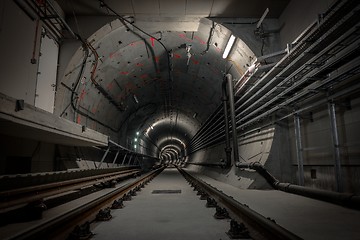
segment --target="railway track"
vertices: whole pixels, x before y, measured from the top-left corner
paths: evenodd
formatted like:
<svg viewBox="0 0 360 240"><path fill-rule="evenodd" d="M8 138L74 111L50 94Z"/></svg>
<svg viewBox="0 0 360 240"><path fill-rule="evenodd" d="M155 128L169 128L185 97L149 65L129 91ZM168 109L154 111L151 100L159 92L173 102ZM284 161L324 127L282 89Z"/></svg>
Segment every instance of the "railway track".
<svg viewBox="0 0 360 240"><path fill-rule="evenodd" d="M112 217L113 209L123 208L123 201L129 200L151 180L156 176L163 171L165 167L161 167L146 174L135 178L131 178L109 186L101 190L74 200L60 204L43 212L41 218L28 222L7 225L0 229L0 233L4 239L90 239L93 235L92 230L103 221L109 221ZM177 169L199 195L201 200L206 200L204 207L213 207L215 210L214 218L218 219L225 219L229 224L229 228L225 230L230 239L302 239L277 224L271 219L265 217L254 211L244 204L238 202L230 196L226 195L221 191L211 186L205 182L193 176L182 169L178 168ZM124 176L132 176L137 175L139 170L134 169L124 171L120 174L114 175L106 175L107 182L111 183L114 180L124 179ZM100 179L86 179L82 183L77 179L78 186L99 183ZM75 183L66 181L68 184L63 183L64 189L73 188ZM20 194L30 194L32 191L24 191L24 189L18 189ZM126 229L123 228L118 234L125 234ZM40 186L32 186L33 189L38 189ZM46 188L53 192L54 188ZM123 212L116 212L122 216ZM146 200L152 201L146 197ZM3 230L9 228L4 232Z"/></svg>
<svg viewBox="0 0 360 240"><path fill-rule="evenodd" d="M297 240L301 238L275 223L275 221L269 218L264 217L244 204L240 203L230 196L227 195L203 181L191 175L181 168L178 168L179 171L194 189L202 200L207 200L206 206L216 208L215 218L231 218L230 229L227 233L230 238L239 239L249 238L252 239L279 239L287 240L285 239Z"/></svg>
<svg viewBox="0 0 360 240"><path fill-rule="evenodd" d="M71 191L71 190L107 183L108 186L99 191L60 205L56 207L46 210L46 206L42 207L43 202L39 203L40 207L41 215L38 215L36 220L21 222L14 224L4 224L0 230L1 239L82 239L91 237L90 225L99 220L109 220L106 218L111 218L110 208L121 208L123 201L128 199L143 187L148 182L164 169L160 168L141 176L139 169L126 170L121 172L101 175L81 179L67 180L67 181L5 191L0 192L2 206L7 208L2 210L2 215L11 206L17 206L20 204L27 204L41 201L45 198ZM117 184L116 180L123 179L134 175L136 178L127 179ZM11 200L7 203L4 199Z"/></svg>
<svg viewBox="0 0 360 240"><path fill-rule="evenodd" d="M140 169L126 169L121 171L102 174L95 174L91 176L81 177L73 179L69 179L53 182L22 187L18 187L14 189L8 189L0 191L0 209L4 209L22 204L26 204L34 202L42 201L43 199L48 197L78 189L85 188L85 187L106 182L111 183L109 182L114 181L122 179L133 176L140 173ZM18 180L15 177L13 181Z"/></svg>

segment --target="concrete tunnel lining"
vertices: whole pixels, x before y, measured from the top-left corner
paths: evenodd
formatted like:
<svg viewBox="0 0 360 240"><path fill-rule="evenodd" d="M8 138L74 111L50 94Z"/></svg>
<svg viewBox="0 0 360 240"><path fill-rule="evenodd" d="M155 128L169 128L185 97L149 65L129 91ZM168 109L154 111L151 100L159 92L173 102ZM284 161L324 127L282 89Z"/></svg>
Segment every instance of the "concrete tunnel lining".
<svg viewBox="0 0 360 240"><path fill-rule="evenodd" d="M84 72L76 89L76 106L92 118L76 113L70 108L66 109L71 100L71 90L79 74L81 63L84 58L84 50L81 46L73 56L66 69L57 93L57 110L63 112L63 117L67 118L87 127L108 134L110 138L128 147L133 145L132 136L136 137L136 132L140 133L139 139L143 139L144 153L154 156L158 155L160 147L166 139L177 138L186 146L181 146L185 151L191 139L209 116L221 103L221 82L225 72L230 72L236 80L245 72L255 58L254 54L241 39L237 39L227 59L222 58L223 51L231 34L229 29L208 19L201 19L198 31L194 32L178 32L166 31L150 33L161 41L169 51L170 62L168 64L165 50L155 39L144 36L138 37L139 33L129 25L125 25L118 20L114 20L101 28L92 35L87 40L100 56L95 69L95 56L90 52L84 67ZM115 108L91 82L91 72L95 70L94 79L116 101L124 107L124 111Z"/></svg>

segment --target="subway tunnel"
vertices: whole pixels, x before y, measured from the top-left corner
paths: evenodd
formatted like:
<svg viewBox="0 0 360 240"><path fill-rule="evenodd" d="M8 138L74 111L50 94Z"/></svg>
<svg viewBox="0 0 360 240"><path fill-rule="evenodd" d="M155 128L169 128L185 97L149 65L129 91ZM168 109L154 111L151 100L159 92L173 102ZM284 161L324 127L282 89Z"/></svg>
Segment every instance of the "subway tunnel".
<svg viewBox="0 0 360 240"><path fill-rule="evenodd" d="M4 0L0 6L1 63L0 98L1 135L0 182L0 237L6 239L185 239L358 239L360 199L359 83L360 3L354 0L332 1L269 0L265 1L203 0L170 1L156 0L87 1L83 0Z"/></svg>

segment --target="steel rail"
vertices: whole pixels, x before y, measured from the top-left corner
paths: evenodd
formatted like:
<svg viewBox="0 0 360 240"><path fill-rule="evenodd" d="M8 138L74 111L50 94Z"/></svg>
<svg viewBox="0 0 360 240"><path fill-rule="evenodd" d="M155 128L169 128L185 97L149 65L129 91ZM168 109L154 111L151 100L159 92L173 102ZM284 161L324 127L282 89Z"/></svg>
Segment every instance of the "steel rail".
<svg viewBox="0 0 360 240"><path fill-rule="evenodd" d="M209 196L217 201L217 204L223 206L229 213L231 217L240 223L243 222L250 230L250 236L254 239L270 239L287 240L292 239L297 240L302 238L296 235L265 217L253 210L243 204L240 203L230 196L215 188L203 181L191 175L182 169L177 168L183 176L191 182L196 184L202 191L206 192ZM251 229L253 229L253 233L252 233Z"/></svg>
<svg viewBox="0 0 360 240"><path fill-rule="evenodd" d="M113 201L132 190L146 183L160 173L165 168L159 168L149 173L137 180L131 183L129 183L104 195L88 201L73 209L67 209L69 210L55 217L50 217L45 221L34 225L30 228L18 231L18 232L10 238L18 240L23 239L66 239L74 228L76 226L88 222L94 222L98 211L112 205Z"/></svg>
<svg viewBox="0 0 360 240"><path fill-rule="evenodd" d="M112 173L103 174L87 177L52 183L33 186L10 190L0 192L0 209L3 209L23 204L34 202L58 194L82 188L88 186L103 182L110 181L120 178L131 176L140 172L140 170L124 170L124 171Z"/></svg>

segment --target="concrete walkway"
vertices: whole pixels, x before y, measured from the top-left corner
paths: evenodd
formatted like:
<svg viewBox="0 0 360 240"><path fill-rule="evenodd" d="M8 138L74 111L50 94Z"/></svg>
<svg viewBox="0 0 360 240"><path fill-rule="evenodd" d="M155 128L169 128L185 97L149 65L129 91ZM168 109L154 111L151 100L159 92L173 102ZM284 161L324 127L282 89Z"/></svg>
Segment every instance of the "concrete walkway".
<svg viewBox="0 0 360 240"><path fill-rule="evenodd" d="M206 201L200 200L196 193L185 180L181 174L174 168L167 168L144 188L130 201L124 202L125 208L111 211L113 218L108 222L104 222L100 223L92 230L95 234L94 239L103 239L150 240L154 239L159 240L182 240L186 239L207 240L211 239L220 240L229 239L225 232L229 230L230 225L229 220L217 220L213 218L214 209L205 207ZM181 193L163 193L157 194L151 193L155 190L181 190Z"/></svg>
<svg viewBox="0 0 360 240"><path fill-rule="evenodd" d="M276 190L243 190L215 180L209 177L193 172L188 172L201 179L216 188L221 189L224 193L233 197L239 202L247 205L252 209L266 217L274 219L278 224L304 239L322 239L327 240L334 239L360 239L360 211L350 209L337 205Z"/></svg>

